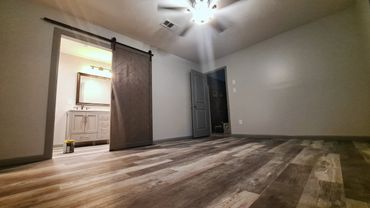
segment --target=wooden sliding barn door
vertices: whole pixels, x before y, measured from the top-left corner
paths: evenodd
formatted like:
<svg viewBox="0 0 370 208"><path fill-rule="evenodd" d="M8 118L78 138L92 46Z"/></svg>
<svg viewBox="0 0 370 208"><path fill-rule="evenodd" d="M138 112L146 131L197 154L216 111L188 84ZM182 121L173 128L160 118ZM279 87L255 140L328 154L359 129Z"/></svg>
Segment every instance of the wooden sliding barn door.
<svg viewBox="0 0 370 208"><path fill-rule="evenodd" d="M151 56L150 54L140 52L119 44L116 44L113 48L112 74L112 82L111 115L111 131L110 150L119 150L127 148L149 145L153 144L152 121L152 87Z"/></svg>

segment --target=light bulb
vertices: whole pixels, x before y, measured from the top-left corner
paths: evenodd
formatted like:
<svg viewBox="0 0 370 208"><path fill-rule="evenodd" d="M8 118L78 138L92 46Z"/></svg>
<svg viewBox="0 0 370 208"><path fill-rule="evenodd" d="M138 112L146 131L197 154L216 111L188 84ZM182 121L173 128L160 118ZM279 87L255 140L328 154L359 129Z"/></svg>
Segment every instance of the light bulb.
<svg viewBox="0 0 370 208"><path fill-rule="evenodd" d="M209 8L208 3L209 2L202 0L204 1L196 1L194 8L192 11L192 21L198 24L203 24L207 23L213 18L214 14L214 12L212 8Z"/></svg>

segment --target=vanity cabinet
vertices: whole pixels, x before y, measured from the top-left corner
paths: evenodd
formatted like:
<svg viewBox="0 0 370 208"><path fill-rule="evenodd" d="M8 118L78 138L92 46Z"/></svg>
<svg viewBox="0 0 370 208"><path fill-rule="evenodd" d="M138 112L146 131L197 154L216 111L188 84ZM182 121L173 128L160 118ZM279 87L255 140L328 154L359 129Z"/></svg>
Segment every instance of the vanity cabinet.
<svg viewBox="0 0 370 208"><path fill-rule="evenodd" d="M109 140L110 130L110 112L106 111L67 111L67 127L66 134L67 138L73 139L77 142L99 141L104 140Z"/></svg>

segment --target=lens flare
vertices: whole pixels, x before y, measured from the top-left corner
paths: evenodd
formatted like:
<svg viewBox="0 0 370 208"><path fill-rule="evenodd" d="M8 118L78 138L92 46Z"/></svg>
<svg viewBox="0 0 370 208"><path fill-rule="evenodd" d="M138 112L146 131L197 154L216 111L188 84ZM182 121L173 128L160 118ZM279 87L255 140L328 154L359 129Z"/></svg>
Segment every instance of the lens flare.
<svg viewBox="0 0 370 208"><path fill-rule="evenodd" d="M209 22L214 16L214 11L213 9L209 7L208 2L203 0L198 0L200 1L196 1L193 10L191 11L192 15L192 21L198 24L205 24Z"/></svg>

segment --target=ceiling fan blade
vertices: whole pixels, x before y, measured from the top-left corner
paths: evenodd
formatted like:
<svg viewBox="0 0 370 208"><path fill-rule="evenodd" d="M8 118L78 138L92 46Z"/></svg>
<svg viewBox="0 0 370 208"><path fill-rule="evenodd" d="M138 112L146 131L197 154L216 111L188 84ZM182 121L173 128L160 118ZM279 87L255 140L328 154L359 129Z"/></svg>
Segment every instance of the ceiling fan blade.
<svg viewBox="0 0 370 208"><path fill-rule="evenodd" d="M179 35L181 36L185 36L193 26L195 24L191 23L189 24L181 31Z"/></svg>
<svg viewBox="0 0 370 208"><path fill-rule="evenodd" d="M218 33L221 33L227 29L227 26L223 24L223 23L216 19L215 19L211 21L210 24Z"/></svg>
<svg viewBox="0 0 370 208"><path fill-rule="evenodd" d="M217 1L219 0L208 0L208 6L211 8L217 8Z"/></svg>
<svg viewBox="0 0 370 208"><path fill-rule="evenodd" d="M240 0L219 0L216 5L218 9L219 7L219 9L224 8L230 6L236 3L242 1Z"/></svg>
<svg viewBox="0 0 370 208"><path fill-rule="evenodd" d="M180 6L170 6L162 5L158 5L157 9L159 10L163 10L178 11L185 11L189 8L186 7Z"/></svg>
<svg viewBox="0 0 370 208"><path fill-rule="evenodd" d="M189 3L191 7L194 7L195 0L188 0Z"/></svg>

